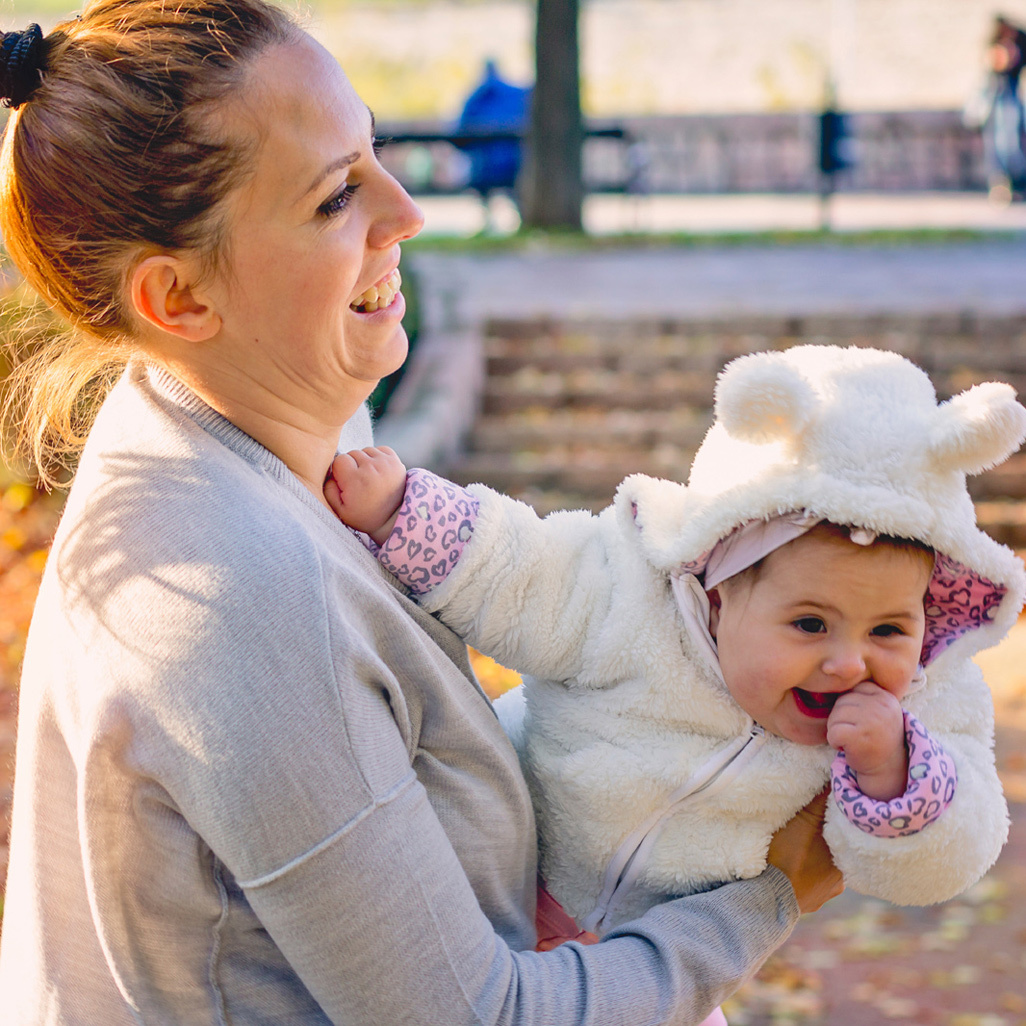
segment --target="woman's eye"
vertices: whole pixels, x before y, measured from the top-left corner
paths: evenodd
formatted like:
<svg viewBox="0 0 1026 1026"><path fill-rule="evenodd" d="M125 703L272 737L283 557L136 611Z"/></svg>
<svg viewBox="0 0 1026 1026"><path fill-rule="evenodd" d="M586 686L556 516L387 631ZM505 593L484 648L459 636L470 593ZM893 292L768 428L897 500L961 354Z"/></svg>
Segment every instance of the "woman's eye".
<svg viewBox="0 0 1026 1026"><path fill-rule="evenodd" d="M897 635L902 635L905 633L899 626L892 624L883 624L872 629L871 634L878 637L889 637Z"/></svg>
<svg viewBox="0 0 1026 1026"><path fill-rule="evenodd" d="M318 214L327 217L335 216L343 211L347 206L359 187L358 185L354 185L346 184L341 190L329 199L318 208Z"/></svg>
<svg viewBox="0 0 1026 1026"><path fill-rule="evenodd" d="M802 617L792 622L796 628L804 633L814 634L824 632L826 628L825 624L819 617Z"/></svg>
<svg viewBox="0 0 1026 1026"><path fill-rule="evenodd" d="M388 138L381 138L375 137L372 141L372 146L375 156L379 156L382 151L390 141Z"/></svg>

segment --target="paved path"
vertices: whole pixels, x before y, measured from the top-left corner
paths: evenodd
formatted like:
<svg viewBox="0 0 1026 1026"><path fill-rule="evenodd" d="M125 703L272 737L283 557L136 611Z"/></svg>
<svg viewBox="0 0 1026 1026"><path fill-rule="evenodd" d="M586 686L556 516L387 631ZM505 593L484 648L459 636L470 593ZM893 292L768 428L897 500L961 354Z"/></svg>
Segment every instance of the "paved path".
<svg viewBox="0 0 1026 1026"><path fill-rule="evenodd" d="M716 317L737 314L914 314L975 312L1001 315L1026 313L1026 237L1001 237L991 240L914 245L821 244L669 247L609 250L604 252L568 253L522 251L500 254L457 255L419 251L406 259L421 279L432 318L441 318L439 326L467 326L487 317Z"/></svg>
<svg viewBox="0 0 1026 1026"><path fill-rule="evenodd" d="M648 195L627 196L606 194L586 196L583 211L585 229L595 236L623 233L722 233L817 230L822 227L822 211L818 197L806 194ZM830 199L829 224L837 232L922 229L963 229L977 231L1021 231L1026 229L1026 204L993 205L982 192L897 193L841 193ZM425 214L425 235L473 235L486 227L482 205L472 194L458 196L417 198ZM500 234L515 231L520 221L511 201L498 195L492 199L490 229Z"/></svg>

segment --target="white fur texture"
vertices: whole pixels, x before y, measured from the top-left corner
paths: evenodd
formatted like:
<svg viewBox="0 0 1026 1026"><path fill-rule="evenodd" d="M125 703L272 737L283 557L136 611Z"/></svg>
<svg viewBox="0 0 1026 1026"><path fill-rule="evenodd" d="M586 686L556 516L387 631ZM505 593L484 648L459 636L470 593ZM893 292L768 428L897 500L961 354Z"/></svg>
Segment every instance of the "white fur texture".
<svg viewBox="0 0 1026 1026"><path fill-rule="evenodd" d="M1007 833L1007 813L992 755L992 703L970 654L1001 637L1022 607L1023 569L1012 553L977 530L964 474L1001 458L1022 441L1026 415L1004 386L981 386L939 407L927 376L897 355L862 349L802 347L741 358L725 370L717 391L718 418L697 455L688 487L635 475L622 483L613 506L595 518L583 512L558 513L540 521L530 508L474 485L482 509L475 533L453 575L422 603L478 648L528 675L516 741L536 801L543 873L554 895L578 918L592 911L607 861L624 836L665 800L709 754L749 730L751 722L696 654L671 595L668 574L746 520L804 508L841 523L922 539L1009 588L994 623L955 644L929 668L927 684L908 704L955 759L959 776L957 799L941 820L910 838L884 839L862 834L831 805L825 833L851 888L899 903L925 904L949 899L979 878L996 859ZM621 921L669 894L687 893L727 879L754 876L763 869L770 835L826 784L832 751L768 738L743 774L713 796L691 801L663 828L631 905L621 910Z"/></svg>

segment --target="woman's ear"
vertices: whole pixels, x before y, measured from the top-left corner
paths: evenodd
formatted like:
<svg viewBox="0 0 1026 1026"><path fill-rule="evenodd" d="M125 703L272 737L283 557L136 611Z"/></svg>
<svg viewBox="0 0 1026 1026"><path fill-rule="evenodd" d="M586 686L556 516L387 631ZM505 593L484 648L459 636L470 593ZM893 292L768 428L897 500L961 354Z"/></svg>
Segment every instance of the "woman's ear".
<svg viewBox="0 0 1026 1026"><path fill-rule="evenodd" d="M718 589L714 588L707 592L707 596L710 604L709 623L709 632L713 639L717 640L717 632L721 610L721 598Z"/></svg>
<svg viewBox="0 0 1026 1026"><path fill-rule="evenodd" d="M196 288L191 270L186 261L170 254L158 254L143 259L134 269L130 283L130 294L135 313L146 322L162 331L189 342L201 342L211 339L221 329L221 318L208 297Z"/></svg>

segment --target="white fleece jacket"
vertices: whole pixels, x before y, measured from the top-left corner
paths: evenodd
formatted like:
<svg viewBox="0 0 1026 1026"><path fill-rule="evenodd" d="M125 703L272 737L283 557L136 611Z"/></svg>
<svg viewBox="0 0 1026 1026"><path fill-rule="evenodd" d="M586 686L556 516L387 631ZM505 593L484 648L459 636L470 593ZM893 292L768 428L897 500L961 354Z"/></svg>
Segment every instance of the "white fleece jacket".
<svg viewBox="0 0 1026 1026"><path fill-rule="evenodd" d="M893 353L831 347L800 347L784 352L744 357L727 367L717 386L717 418L695 462L688 486L633 475L622 484L612 506L599 515L562 511L541 521L529 507L477 485L469 488L481 505L473 536L447 580L419 601L479 650L525 673L523 721L512 699L506 714L534 795L542 847L541 868L551 892L576 918L587 921L599 901L611 858L630 833L665 809L669 798L717 753L745 749L710 786L679 803L628 871L637 878L629 894L607 911L604 928L635 915L662 895L693 893L723 880L754 877L764 869L770 835L827 784L833 751L826 746L804 747L758 731L698 654L671 593L670 575L745 521L802 508L836 522L922 540L1004 589L1000 603L929 662L926 684L904 702L955 761L959 781L952 805L938 820L913 836L886 839L861 832L831 802L824 834L851 888L900 904L927 904L947 900L977 881L995 860L1007 836L1008 814L993 760L993 701L971 654L1003 637L1022 606L1023 569L1014 555L978 530L964 476L1001 460L1023 440L1026 414L1007 385L983 385L939 406L926 374Z"/></svg>

